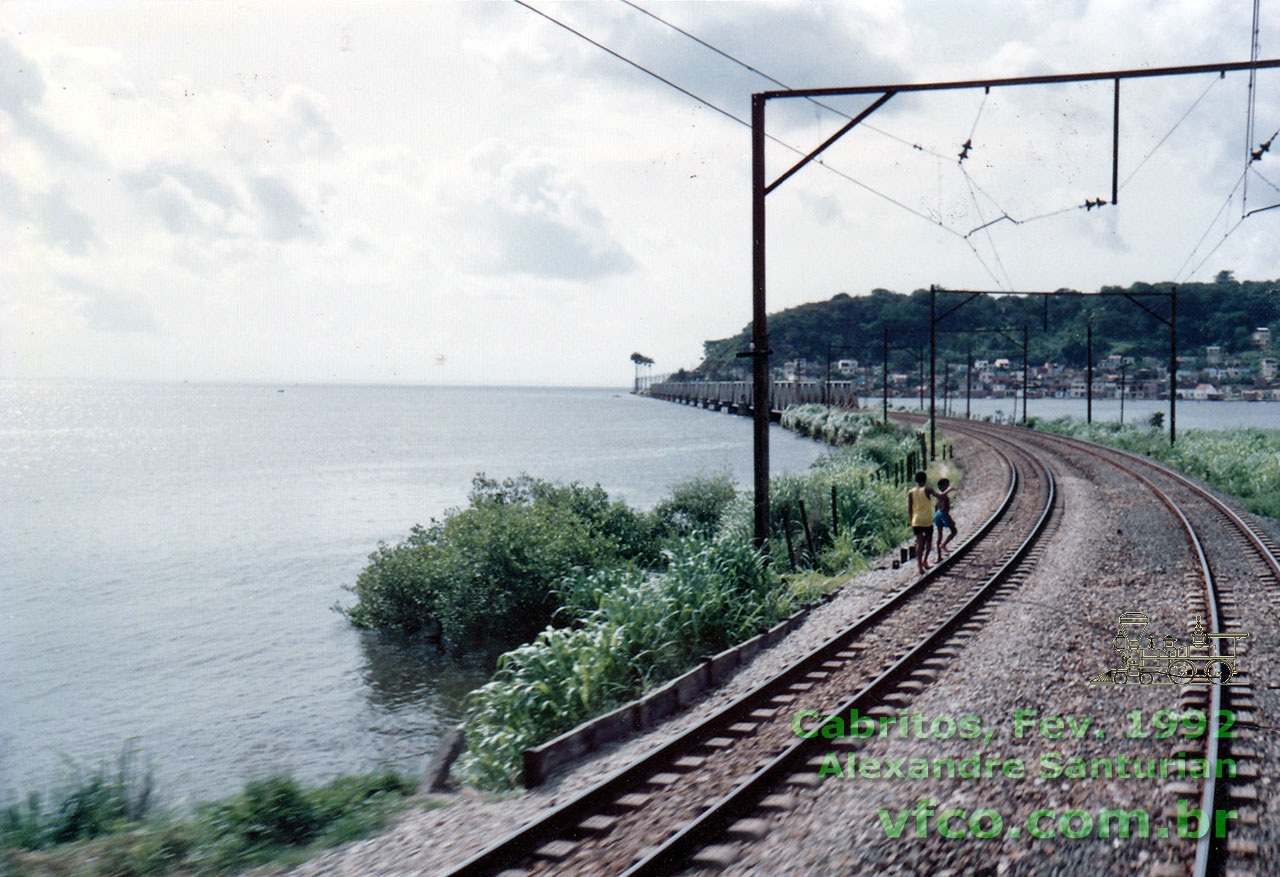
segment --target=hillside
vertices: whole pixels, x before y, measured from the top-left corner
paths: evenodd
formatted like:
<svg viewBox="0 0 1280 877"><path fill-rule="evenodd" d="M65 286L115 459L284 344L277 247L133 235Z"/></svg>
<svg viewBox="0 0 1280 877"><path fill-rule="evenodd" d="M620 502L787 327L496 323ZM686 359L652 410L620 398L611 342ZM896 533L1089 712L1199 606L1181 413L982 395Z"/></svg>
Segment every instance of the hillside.
<svg viewBox="0 0 1280 877"><path fill-rule="evenodd" d="M949 333L945 329L1014 328L1009 334L1019 337L1024 323L1029 329L1030 360L1079 367L1085 364L1087 318L1092 314L1095 359L1114 354L1168 358L1168 328L1129 299L1117 296L1079 296L1041 297L1002 295L977 297L938 326L939 359L962 360L969 346L976 358L1020 358L1020 349L998 333ZM890 327L890 345L915 348L928 345L929 292L923 289L905 295L877 288L860 297L841 292L829 300L800 305L769 316L770 343L774 365L800 358L825 365L829 343L837 357L880 362L883 326ZM1207 345L1221 346L1225 355L1257 351L1252 335L1257 327L1270 326L1273 339L1280 330L1280 280L1236 281L1229 272L1221 272L1213 282L1178 285L1178 347L1180 356L1202 356ZM733 337L704 342L704 359L695 372L701 377L722 379L742 375L749 366L734 355L750 347L751 324ZM1169 284L1136 283L1128 288L1105 286L1103 292L1143 292L1168 290ZM891 353L891 368L908 369L917 362L909 352ZM1168 315L1168 300L1153 296L1141 300L1157 314ZM939 296L938 314L963 300L959 295Z"/></svg>

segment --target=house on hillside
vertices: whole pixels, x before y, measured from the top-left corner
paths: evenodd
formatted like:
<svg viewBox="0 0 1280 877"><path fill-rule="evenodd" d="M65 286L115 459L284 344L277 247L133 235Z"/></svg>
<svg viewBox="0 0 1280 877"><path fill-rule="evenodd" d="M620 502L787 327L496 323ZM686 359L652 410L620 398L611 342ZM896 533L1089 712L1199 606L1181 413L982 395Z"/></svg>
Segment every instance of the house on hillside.
<svg viewBox="0 0 1280 877"><path fill-rule="evenodd" d="M1223 393L1211 384L1198 384L1193 389L1180 391L1180 395L1184 398L1199 401L1221 401L1223 398Z"/></svg>

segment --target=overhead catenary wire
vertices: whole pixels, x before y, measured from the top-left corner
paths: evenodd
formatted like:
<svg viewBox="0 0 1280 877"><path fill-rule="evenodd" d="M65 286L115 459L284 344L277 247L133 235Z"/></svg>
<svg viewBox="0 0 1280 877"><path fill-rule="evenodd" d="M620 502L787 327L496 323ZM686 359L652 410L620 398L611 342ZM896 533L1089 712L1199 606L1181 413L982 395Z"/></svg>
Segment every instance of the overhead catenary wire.
<svg viewBox="0 0 1280 877"><path fill-rule="evenodd" d="M579 31L571 26L536 8L523 0L512 0L518 5L525 8L569 32L651 77L701 103L735 122L750 128L750 123L651 70L630 59Z"/></svg>
<svg viewBox="0 0 1280 877"><path fill-rule="evenodd" d="M999 287L1000 280L970 240L970 236L978 231L984 231L994 224L1007 220L1016 225L1060 215L1075 210L1102 206L1106 202L1102 200L1058 209L1021 219L1016 218L1007 212L966 173L966 181L970 188L970 196L977 208L977 200L974 189L981 192L1003 215L989 222L982 218L980 207L978 211L981 223L966 233L947 225L941 215L934 217L831 166L821 159L813 158L812 162L861 188L871 194L963 240ZM750 123L725 109L660 75L522 0L512 0L518 5L536 14L640 71L744 127L752 128ZM694 40L754 73L763 76L786 90L792 90L788 86L670 23L628 0L622 0L625 4ZM1223 210L1229 205L1237 188L1246 183L1249 168L1247 163L1245 169L1224 206L1218 212L1179 270L1179 275L1194 257ZM1195 268L1192 273L1200 267L1243 222L1246 218L1254 213L1273 209L1279 205L1272 205L1256 211L1248 211L1243 214L1240 221L1226 231L1222 238ZM938 153L864 123L863 127L885 135L925 153L940 157ZM793 153L809 158L808 153L766 132L763 136ZM1205 95L1201 96L1151 152L1155 152L1190 113ZM812 95L800 94L799 96L847 119L854 119L847 114L814 100ZM986 102L985 96L970 133L970 141ZM1150 156L1150 154L1125 179L1126 184ZM1256 76L1257 62L1255 48L1251 78ZM1004 268L997 251L995 257L1003 272ZM988 240L995 252L994 244L988 231ZM963 165L957 161L957 166L963 171Z"/></svg>
<svg viewBox="0 0 1280 877"><path fill-rule="evenodd" d="M961 151L958 155L957 163L961 164L968 158L973 146L973 137L990 94L990 88L984 90L984 94L974 119L967 139L961 146Z"/></svg>
<svg viewBox="0 0 1280 877"><path fill-rule="evenodd" d="M750 123L706 99L632 60L522 0L512 0L518 5L529 10L640 71L702 104L744 127L751 128ZM822 159L816 159L812 162L878 197L920 218L932 225L963 239L964 235L959 231L946 225L940 218L935 219L895 198L827 164ZM805 156L805 151L774 136L766 133L767 139L798 155Z"/></svg>
<svg viewBox="0 0 1280 877"><path fill-rule="evenodd" d="M691 33L668 20L642 7L631 0L619 1L682 35L748 71L757 75L785 90L790 90L791 86ZM896 141L913 149L940 158L947 158L942 154L866 122L862 122L861 127ZM808 102L847 120L852 120L852 116L814 98L805 98Z"/></svg>
<svg viewBox="0 0 1280 877"><path fill-rule="evenodd" d="M986 222L976 195L971 185L969 191L970 197L979 219L983 223L980 227L984 232L996 263L1004 277L1007 284L1007 289L1012 290L1014 285L1001 259L997 248L990 232L991 223ZM966 173L964 178L969 179ZM970 235L965 235L967 240ZM998 279L996 285L1000 285Z"/></svg>
<svg viewBox="0 0 1280 877"><path fill-rule="evenodd" d="M1208 94L1226 75L1221 74L1213 78L1205 89L1195 100L1169 130L1129 173L1119 185L1118 189L1122 191L1154 154L1160 149L1169 138L1186 120Z"/></svg>
<svg viewBox="0 0 1280 877"><path fill-rule="evenodd" d="M788 91L792 86L723 50L630 0L619 0L624 4L671 29L722 57ZM966 238L992 224L985 221L966 232L951 228L943 222L940 204L937 218L915 209L835 169L819 160L815 162L877 195L931 223L959 236ZM1015 218L965 172L966 182L977 189L1002 214L1002 218L1018 224L1055 217L1079 209L1079 204L1057 209L1022 219ZM860 126L936 158L951 161L950 157L922 146L864 121ZM853 116L808 96L806 101L850 121ZM972 124L968 140L970 145L990 93L987 89ZM772 140L799 154L803 152L771 135L766 135ZM984 266L999 285L999 281L984 262ZM745 124L741 119L734 117L735 121ZM994 245L988 233L988 239L994 249ZM997 252L996 259L1000 262Z"/></svg>
<svg viewBox="0 0 1280 877"><path fill-rule="evenodd" d="M1241 186L1248 171L1247 167L1237 179L1222 205L1215 214L1175 275L1175 279L1180 281L1193 275L1207 259L1208 255L1188 273L1184 275L1184 271L1194 258L1220 217L1227 211L1237 191ZM1225 232L1223 236L1210 252L1210 257L1221 245L1239 226L1243 222L1243 218Z"/></svg>
<svg viewBox="0 0 1280 877"><path fill-rule="evenodd" d="M712 108L741 125L751 127L745 120L675 84L530 5L522 0L513 1L533 11L662 82ZM629 0L619 1L671 29L722 57L784 89L790 90L790 86L773 76L724 51L684 29ZM874 195L893 204L934 225L962 238L987 227L985 222L966 232L947 226L940 215L932 217L819 160L815 163L857 185ZM971 183L1006 217L1015 224L1051 218L1078 209L1084 205L1074 205L1049 211L1022 219L1014 218L988 193L970 179ZM863 121L860 126L936 158L951 158ZM852 116L811 97L805 97L812 104L851 121ZM765 134L768 139L797 154L805 155L804 151L769 134ZM985 95L970 133L971 140L986 102Z"/></svg>
<svg viewBox="0 0 1280 877"><path fill-rule="evenodd" d="M1250 171L1261 179L1265 183L1273 189L1280 193L1280 186L1279 186L1255 168L1251 166Z"/></svg>

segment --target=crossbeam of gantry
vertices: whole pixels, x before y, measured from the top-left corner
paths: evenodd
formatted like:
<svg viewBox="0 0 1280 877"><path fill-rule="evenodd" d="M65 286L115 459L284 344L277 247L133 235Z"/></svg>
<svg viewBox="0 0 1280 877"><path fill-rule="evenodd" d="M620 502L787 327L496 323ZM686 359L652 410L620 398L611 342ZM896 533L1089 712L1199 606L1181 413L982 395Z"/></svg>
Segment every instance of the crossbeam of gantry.
<svg viewBox="0 0 1280 877"><path fill-rule="evenodd" d="M765 197L898 94L918 92L939 92L963 90L1110 81L1114 83L1112 179L1111 204L1118 202L1118 146L1120 126L1120 84L1122 80L1194 75L1280 68L1280 58L1254 61L1046 75L884 85L774 90L752 94L752 217L753 329L751 350L742 353L753 360L754 540L762 548L769 538L769 388L770 354L766 312ZM876 95L876 100L771 183L767 182L765 162L765 109L769 100Z"/></svg>

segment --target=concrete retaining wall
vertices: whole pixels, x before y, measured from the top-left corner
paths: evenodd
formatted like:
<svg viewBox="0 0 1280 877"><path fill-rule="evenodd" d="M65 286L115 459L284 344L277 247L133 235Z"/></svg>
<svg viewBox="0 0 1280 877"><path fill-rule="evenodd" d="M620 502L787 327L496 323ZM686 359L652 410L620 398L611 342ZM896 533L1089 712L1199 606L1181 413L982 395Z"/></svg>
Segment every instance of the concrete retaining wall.
<svg viewBox="0 0 1280 877"><path fill-rule="evenodd" d="M781 641L788 633L801 625L812 608L806 606L763 633L703 661L682 675L649 692L643 697L606 714L590 720L539 746L523 752L522 784L528 787L540 785L552 770L606 744L652 727L673 714L693 704L707 691L724 683L742 666L764 649ZM816 605L830 601L835 596L834 592L823 597Z"/></svg>

